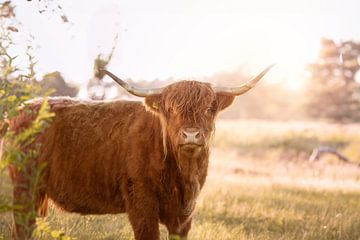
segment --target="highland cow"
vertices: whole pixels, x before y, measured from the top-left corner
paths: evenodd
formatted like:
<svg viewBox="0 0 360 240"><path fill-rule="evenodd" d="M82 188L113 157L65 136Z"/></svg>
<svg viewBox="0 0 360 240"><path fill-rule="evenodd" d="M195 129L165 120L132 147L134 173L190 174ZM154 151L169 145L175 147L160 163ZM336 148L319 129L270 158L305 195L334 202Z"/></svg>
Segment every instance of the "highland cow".
<svg viewBox="0 0 360 240"><path fill-rule="evenodd" d="M175 235L185 239L189 232L197 197L204 184L207 174L209 154L209 142L214 132L215 119L218 113L233 103L235 97L248 91L264 76L271 67L268 67L254 79L238 87L232 88L216 88L207 83L192 81L180 81L159 89L140 89L130 85L106 70L102 70L130 93L139 97L144 97L144 103L133 101L112 101L88 102L65 98L52 98L48 100L52 111L56 114L49 127L37 137L37 142L41 143L40 154L31 162L36 164L47 163L42 183L36 192L36 208L42 217L46 214L48 198L52 200L57 206L66 211L83 214L108 214L127 213L136 239L159 239L159 223L165 224L170 236ZM27 183L21 171L10 167L10 171L14 186L14 203L26 205L26 201L31 201L26 197ZM9 123L9 127L16 132L27 126L32 119L27 113L23 113ZM41 100L29 102L30 107L35 113L41 104ZM16 225L16 235L20 238L25 238L22 226Z"/></svg>

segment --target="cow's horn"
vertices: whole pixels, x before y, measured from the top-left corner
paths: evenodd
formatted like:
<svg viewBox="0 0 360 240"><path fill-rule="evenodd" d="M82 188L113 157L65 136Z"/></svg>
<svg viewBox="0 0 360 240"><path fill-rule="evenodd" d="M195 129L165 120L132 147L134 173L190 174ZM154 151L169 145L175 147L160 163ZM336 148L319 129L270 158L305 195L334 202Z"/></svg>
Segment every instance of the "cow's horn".
<svg viewBox="0 0 360 240"><path fill-rule="evenodd" d="M163 88L145 89L135 87L122 80L112 73L111 72L104 69L99 70L103 72L106 74L110 77L115 81L127 91L132 94L139 97L146 97L158 94L161 94Z"/></svg>
<svg viewBox="0 0 360 240"><path fill-rule="evenodd" d="M251 80L245 83L238 87L231 87L233 88L225 87L215 87L213 88L215 92L222 93L227 93L236 96L241 95L245 93L255 86L260 79L276 64L273 64L269 66L264 70L257 76Z"/></svg>

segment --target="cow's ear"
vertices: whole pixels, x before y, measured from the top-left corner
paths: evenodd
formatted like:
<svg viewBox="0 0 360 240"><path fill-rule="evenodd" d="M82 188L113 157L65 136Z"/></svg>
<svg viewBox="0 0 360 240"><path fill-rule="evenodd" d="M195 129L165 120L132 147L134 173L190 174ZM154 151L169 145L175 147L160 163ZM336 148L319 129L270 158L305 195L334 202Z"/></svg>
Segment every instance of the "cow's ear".
<svg viewBox="0 0 360 240"><path fill-rule="evenodd" d="M235 96L224 93L216 93L216 95L218 106L218 111L221 111L226 108L230 106L233 102L235 98Z"/></svg>
<svg viewBox="0 0 360 240"><path fill-rule="evenodd" d="M160 105L161 99L161 94L156 94L158 95L153 95L145 98L145 104L149 110L150 109L151 111L158 112L159 112Z"/></svg>

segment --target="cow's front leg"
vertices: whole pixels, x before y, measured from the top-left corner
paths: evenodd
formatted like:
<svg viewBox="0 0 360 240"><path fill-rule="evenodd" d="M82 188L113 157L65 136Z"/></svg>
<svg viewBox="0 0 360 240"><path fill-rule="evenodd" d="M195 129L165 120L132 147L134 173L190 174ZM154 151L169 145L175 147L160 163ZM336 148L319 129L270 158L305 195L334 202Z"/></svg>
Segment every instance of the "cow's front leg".
<svg viewBox="0 0 360 240"><path fill-rule="evenodd" d="M188 233L191 227L191 224L192 218L183 218L179 217L170 223L166 224L169 234L169 240L186 240L187 238Z"/></svg>
<svg viewBox="0 0 360 240"><path fill-rule="evenodd" d="M126 202L126 206L129 219L133 229L136 240L159 240L159 212L158 201L155 194L149 190L149 187L144 184L140 183L132 183L128 185L128 192Z"/></svg>
<svg viewBox="0 0 360 240"><path fill-rule="evenodd" d="M139 212L135 210L129 210L128 214L130 222L132 226L136 240L158 240L159 238L159 222L158 218L151 216L145 216L143 215Z"/></svg>

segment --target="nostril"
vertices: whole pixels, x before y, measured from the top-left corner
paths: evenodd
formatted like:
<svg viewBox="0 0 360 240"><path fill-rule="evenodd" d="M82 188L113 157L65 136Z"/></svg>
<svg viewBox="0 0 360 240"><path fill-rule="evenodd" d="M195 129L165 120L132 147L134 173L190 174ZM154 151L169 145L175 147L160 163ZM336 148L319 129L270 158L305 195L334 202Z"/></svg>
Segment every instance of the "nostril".
<svg viewBox="0 0 360 240"><path fill-rule="evenodd" d="M184 130L182 133L182 137L185 139L189 136L187 134Z"/></svg>
<svg viewBox="0 0 360 240"><path fill-rule="evenodd" d="M196 138L200 138L200 131L197 131L195 137Z"/></svg>

